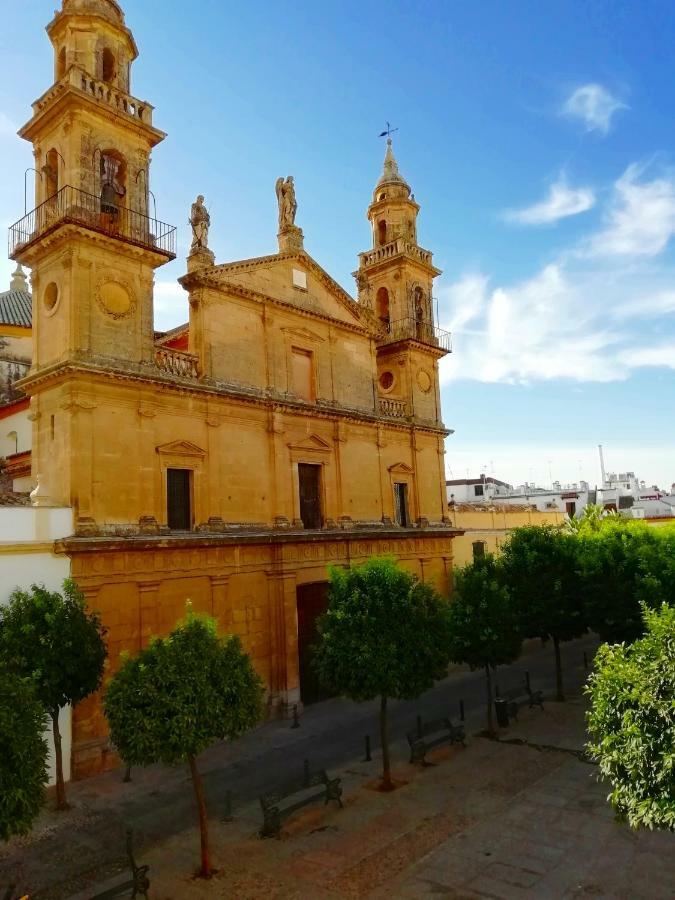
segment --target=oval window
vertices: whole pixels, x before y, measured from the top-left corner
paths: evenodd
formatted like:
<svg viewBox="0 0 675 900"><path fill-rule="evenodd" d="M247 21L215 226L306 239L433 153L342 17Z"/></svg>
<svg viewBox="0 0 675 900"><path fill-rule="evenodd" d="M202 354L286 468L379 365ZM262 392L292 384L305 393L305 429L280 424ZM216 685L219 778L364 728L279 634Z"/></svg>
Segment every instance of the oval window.
<svg viewBox="0 0 675 900"><path fill-rule="evenodd" d="M55 308L59 298L59 294L57 284L51 281L47 286L44 292L43 300L45 306L48 311L52 311Z"/></svg>
<svg viewBox="0 0 675 900"><path fill-rule="evenodd" d="M393 373L389 371L385 371L380 377L379 381L381 389L385 391L390 390L393 386L395 381Z"/></svg>

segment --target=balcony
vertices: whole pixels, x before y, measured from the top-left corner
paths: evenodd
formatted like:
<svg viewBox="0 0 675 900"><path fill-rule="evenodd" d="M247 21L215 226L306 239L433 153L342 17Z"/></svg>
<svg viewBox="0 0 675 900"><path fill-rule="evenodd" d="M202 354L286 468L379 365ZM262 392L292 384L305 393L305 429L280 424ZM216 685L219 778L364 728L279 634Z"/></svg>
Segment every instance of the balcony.
<svg viewBox="0 0 675 900"><path fill-rule="evenodd" d="M198 356L173 349L160 347L155 349L155 364L159 370L167 374L184 378L198 379L199 375Z"/></svg>
<svg viewBox="0 0 675 900"><path fill-rule="evenodd" d="M78 66L72 66L63 78L55 84L33 104L33 115L43 112L51 103L54 99L60 96L69 88L74 88L83 92L98 101L133 119L146 125L152 126L154 107L150 104L134 97L103 81L96 79Z"/></svg>
<svg viewBox="0 0 675 900"><path fill-rule="evenodd" d="M407 418L408 414L407 404L405 400L401 400L388 398L379 398L379 411L381 416L385 416L390 418L403 419Z"/></svg>
<svg viewBox="0 0 675 900"><path fill-rule="evenodd" d="M437 348L447 353L452 352L452 341L450 333L434 326L433 322L419 320L411 317L382 324L386 331L379 339L379 345L385 345L404 340L414 340Z"/></svg>
<svg viewBox="0 0 675 900"><path fill-rule="evenodd" d="M398 238L371 251L368 251L360 254L360 264L362 268L387 260L389 260L399 255L407 255L427 265L432 265L433 254L413 243L402 238Z"/></svg>
<svg viewBox="0 0 675 900"><path fill-rule="evenodd" d="M152 218L142 213L122 207L102 207L101 198L70 186L66 186L11 227L9 231L9 256L14 259L33 243L63 225L75 224L137 246L151 250L169 259L174 259L176 255L176 228Z"/></svg>

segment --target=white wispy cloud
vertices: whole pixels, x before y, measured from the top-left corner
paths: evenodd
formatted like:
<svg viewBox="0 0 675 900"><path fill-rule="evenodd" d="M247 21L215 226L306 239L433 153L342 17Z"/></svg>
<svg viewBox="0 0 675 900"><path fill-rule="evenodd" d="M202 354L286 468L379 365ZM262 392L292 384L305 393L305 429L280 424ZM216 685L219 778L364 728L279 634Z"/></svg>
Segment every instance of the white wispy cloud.
<svg viewBox="0 0 675 900"><path fill-rule="evenodd" d="M612 118L618 110L628 108L626 104L616 98L611 92L601 85L596 83L591 83L578 87L567 99L561 109L561 113L568 117L578 119L582 121L587 131L597 131L603 134L607 134L611 126Z"/></svg>
<svg viewBox="0 0 675 900"><path fill-rule="evenodd" d="M620 255L653 256L662 252L675 232L675 177L671 174L649 180L640 180L644 172L644 166L633 163L615 183L613 199L606 217L604 228L592 237L588 245L588 254L595 256L616 256Z"/></svg>
<svg viewBox="0 0 675 900"><path fill-rule="evenodd" d="M589 210L595 205L595 193L589 188L570 188L564 176L560 176L558 180L550 186L548 195L543 201L522 209L507 210L502 216L506 221L522 225L542 225L553 224L564 218L580 214Z"/></svg>
<svg viewBox="0 0 675 900"><path fill-rule="evenodd" d="M654 346L636 346L629 348L622 353L622 358L626 364L636 368L641 367L663 367L675 369L675 338L669 342L664 343Z"/></svg>

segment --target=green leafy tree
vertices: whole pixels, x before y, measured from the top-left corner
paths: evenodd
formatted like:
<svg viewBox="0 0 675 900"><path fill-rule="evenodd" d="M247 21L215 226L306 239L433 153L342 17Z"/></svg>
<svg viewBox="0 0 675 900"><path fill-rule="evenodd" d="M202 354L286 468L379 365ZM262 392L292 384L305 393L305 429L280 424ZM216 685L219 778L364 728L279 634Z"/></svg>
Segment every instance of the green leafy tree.
<svg viewBox="0 0 675 900"><path fill-rule="evenodd" d="M448 604L428 585L423 584L388 558L374 558L359 566L348 569L330 568L330 597L328 609L317 623L320 639L315 649L314 663L320 679L326 687L357 702L380 699L380 728L383 760L382 787L385 791L392 789L388 731L388 699L414 699L433 686L434 681L446 676L449 657Z"/></svg>
<svg viewBox="0 0 675 900"><path fill-rule="evenodd" d="M11 596L9 605L0 608L0 661L17 674L34 682L36 695L47 711L52 723L55 752L57 809L67 809L63 767L61 736L59 726L59 712L62 707L80 702L100 687L106 656L105 631L97 614L87 610L84 597L73 580L65 580L62 593L48 591L44 586L33 585L29 592L17 589Z"/></svg>
<svg viewBox="0 0 675 900"><path fill-rule="evenodd" d="M643 609L647 634L633 644L603 645L598 649L587 689L592 704L587 716L591 740L588 749L613 788L609 799L617 811L634 828L641 826L675 831L675 608L664 604L658 610Z"/></svg>
<svg viewBox="0 0 675 900"><path fill-rule="evenodd" d="M603 506L599 504L589 504L584 507L582 515L578 517L571 517L566 524L566 530L570 533L577 534L583 532L592 532L600 530L604 521L608 518L613 518L617 516L616 512L612 510L605 510Z"/></svg>
<svg viewBox="0 0 675 900"><path fill-rule="evenodd" d="M658 530L642 523L615 517L603 521L602 527L596 531L580 533L578 552L581 592L589 627L607 642L632 641L641 636L644 628L641 603L653 607L665 600L675 601L675 588L672 553L675 545L670 534L660 535Z"/></svg>
<svg viewBox="0 0 675 900"><path fill-rule="evenodd" d="M455 571L454 590L450 611L450 656L455 663L467 664L473 669L484 669L486 676L487 727L490 735L494 735L492 673L498 665L511 663L520 655L522 641L515 609L501 572L501 562L489 553L468 565Z"/></svg>
<svg viewBox="0 0 675 900"><path fill-rule="evenodd" d="M232 739L254 726L261 719L263 690L262 684L238 638L233 636L218 637L216 620L203 616L198 616L189 609L187 616L166 639L157 639L136 657L127 659L108 684L104 703L113 741L126 764L145 766L160 762L168 764L187 763L190 770L199 817L201 844L201 877L209 877L212 873L210 857L207 812L202 779L197 764L199 754L219 739Z"/></svg>
<svg viewBox="0 0 675 900"><path fill-rule="evenodd" d="M582 591L579 583L577 555L578 543L574 536L552 526L528 526L513 530L503 552L503 573L519 616L521 630L524 637L539 637L545 640L552 639L555 653L557 700L564 701L562 665L560 644L582 636L587 630L587 626Z"/></svg>
<svg viewBox="0 0 675 900"><path fill-rule="evenodd" d="M0 839L6 841L14 835L26 834L40 811L44 798L44 790L47 779L46 767L48 748L43 736L46 720L45 710L36 698L33 684L0 666Z"/></svg>

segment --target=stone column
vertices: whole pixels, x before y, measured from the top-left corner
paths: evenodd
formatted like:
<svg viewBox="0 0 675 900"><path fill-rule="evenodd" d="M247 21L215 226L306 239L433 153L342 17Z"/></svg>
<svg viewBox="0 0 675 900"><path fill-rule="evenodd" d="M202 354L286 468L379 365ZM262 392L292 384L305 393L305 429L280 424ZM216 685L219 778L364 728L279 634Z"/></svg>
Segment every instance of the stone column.
<svg viewBox="0 0 675 900"><path fill-rule="evenodd" d="M221 631L227 631L231 629L232 621L232 611L228 601L228 588L229 576L225 575L214 575L210 576L211 586L211 614L217 621Z"/></svg>
<svg viewBox="0 0 675 900"><path fill-rule="evenodd" d="M286 573L268 572L270 609L271 653L270 678L270 698L272 706L277 708L284 714L290 714L294 705L300 703L296 582L296 572Z"/></svg>
<svg viewBox="0 0 675 900"><path fill-rule="evenodd" d="M160 627L159 604L158 593L160 582L143 582L138 584L139 594L139 649L143 649L148 646L152 637L159 635Z"/></svg>

